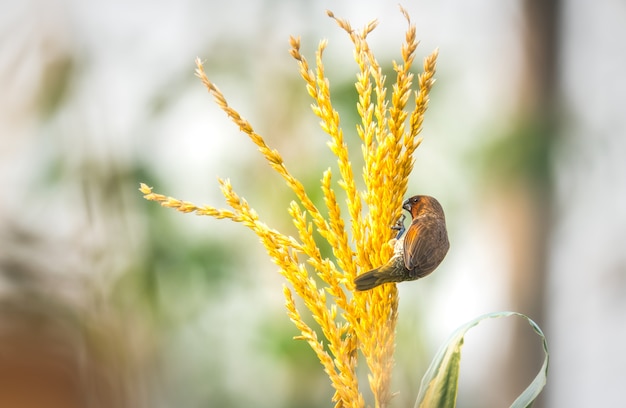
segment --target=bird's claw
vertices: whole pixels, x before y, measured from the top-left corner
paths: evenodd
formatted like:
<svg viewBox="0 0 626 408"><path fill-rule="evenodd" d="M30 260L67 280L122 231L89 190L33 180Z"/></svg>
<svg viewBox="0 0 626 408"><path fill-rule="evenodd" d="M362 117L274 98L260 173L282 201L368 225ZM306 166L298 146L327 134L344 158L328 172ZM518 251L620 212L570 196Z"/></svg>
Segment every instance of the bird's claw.
<svg viewBox="0 0 626 408"><path fill-rule="evenodd" d="M404 220L406 219L406 215L402 214L395 224L390 228L399 232L397 234L395 238L395 239L399 239L404 233L405 231Z"/></svg>

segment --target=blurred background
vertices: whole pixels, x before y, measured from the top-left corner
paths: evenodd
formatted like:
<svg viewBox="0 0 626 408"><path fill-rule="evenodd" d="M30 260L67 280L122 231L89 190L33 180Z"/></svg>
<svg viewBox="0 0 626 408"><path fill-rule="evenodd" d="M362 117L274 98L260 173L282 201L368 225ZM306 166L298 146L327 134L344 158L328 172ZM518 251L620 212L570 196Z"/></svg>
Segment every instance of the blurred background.
<svg viewBox="0 0 626 408"><path fill-rule="evenodd" d="M215 177L226 177L272 227L293 233L286 208L293 197L247 139L218 108L194 74L194 57L204 59L206 72L233 105L282 154L288 167L316 197L322 172L334 164L294 62L288 54L289 35L302 36L302 51L312 62L319 39L330 40L324 59L336 105L357 164L355 69L349 37L325 13L326 8L358 27L375 18L381 23L369 38L381 64L391 73L391 60L398 59L406 25L395 1L145 1L2 0L0 22L0 407L329 407L333 390L309 346L291 339L297 332L284 313L281 279L255 236L241 225L166 210L141 198L139 181L180 199L224 207ZM620 0L581 1L535 0L422 0L403 3L416 25L419 45L416 73L423 57L439 46L438 72L408 193L436 195L447 211L451 249L439 271L421 282L401 284L393 406L413 406L422 374L439 346L457 326L487 311L513 310L529 315L546 331L551 353L549 381L536 407L618 406L623 400L626 333L626 48L626 4ZM542 363L540 342L526 323L513 320L488 321L469 333L464 350L458 407L507 407L532 379Z"/></svg>

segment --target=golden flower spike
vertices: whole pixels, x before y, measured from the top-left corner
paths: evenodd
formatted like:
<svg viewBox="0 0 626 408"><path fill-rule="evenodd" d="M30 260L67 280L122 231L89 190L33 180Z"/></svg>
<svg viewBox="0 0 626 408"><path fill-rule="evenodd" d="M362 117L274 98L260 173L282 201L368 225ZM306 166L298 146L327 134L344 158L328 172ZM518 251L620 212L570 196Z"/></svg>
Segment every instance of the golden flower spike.
<svg viewBox="0 0 626 408"><path fill-rule="evenodd" d="M365 403L356 375L357 349L362 352L369 370L368 378L376 407L387 407L392 397L390 388L395 340L398 300L395 285L383 285L370 291L355 293L353 281L357 274L383 264L393 255L393 249L389 243L395 232L390 228L399 217L414 159L413 155L421 140L417 137L421 130L424 114L428 105L428 94L433 84L437 51L428 56L414 86L411 70L417 46L414 26L405 10L401 9L408 23L405 41L401 48L401 61L393 64L396 75L390 98L387 93L386 79L367 41L368 34L376 28L377 22L370 22L359 30L353 29L348 22L328 13L349 36L355 48L354 56L358 69L355 86L358 92L357 108L361 119L355 130L362 142L364 190L358 190L339 115L331 103L329 81L324 72L323 52L327 45L325 41L319 43L313 68L301 53L299 38L290 38L291 56L296 60L307 90L313 101L312 109L329 138L328 145L337 158L340 186L346 201L350 226L346 226L331 180L332 176L330 168L323 173L321 185L326 210L320 211L305 190L302 183L289 172L280 154L268 146L265 141L241 115L229 105L217 86L208 79L200 60L196 60L196 74L224 112L254 143L270 165L297 196L287 210L298 232L297 237L286 236L263 223L248 203L237 195L228 180L220 180L221 191L231 209L219 209L209 206L199 206L155 193L143 183L140 189L145 198L178 211L229 219L244 224L257 235L289 284L283 288L288 316L301 333L296 339L307 341L319 359L335 390L332 399L337 407L364 407ZM332 258L324 257L313 238L315 232L325 239L333 250ZM315 329L308 325L294 299L295 292L320 328ZM406 110L411 96L416 101L412 111ZM322 281L320 288L313 273Z"/></svg>

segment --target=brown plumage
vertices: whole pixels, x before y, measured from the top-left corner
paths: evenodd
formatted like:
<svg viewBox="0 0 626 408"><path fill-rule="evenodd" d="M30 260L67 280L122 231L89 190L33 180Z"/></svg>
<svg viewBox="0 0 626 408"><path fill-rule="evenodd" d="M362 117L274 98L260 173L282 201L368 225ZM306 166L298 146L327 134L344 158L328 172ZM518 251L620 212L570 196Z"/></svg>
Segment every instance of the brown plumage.
<svg viewBox="0 0 626 408"><path fill-rule="evenodd" d="M419 279L433 272L445 257L449 248L444 212L439 202L433 197L421 195L417 195L405 200L402 207L412 215L412 221L404 236L397 239L394 248L394 255L385 265L364 273L356 278L354 282L358 291L368 290L387 282L399 282Z"/></svg>

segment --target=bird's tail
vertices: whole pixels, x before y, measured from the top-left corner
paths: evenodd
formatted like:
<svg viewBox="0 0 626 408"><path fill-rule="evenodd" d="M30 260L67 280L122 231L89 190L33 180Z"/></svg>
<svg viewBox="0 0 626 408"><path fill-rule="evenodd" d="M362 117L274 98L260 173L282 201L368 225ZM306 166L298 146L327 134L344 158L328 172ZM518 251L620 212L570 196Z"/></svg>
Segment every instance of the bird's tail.
<svg viewBox="0 0 626 408"><path fill-rule="evenodd" d="M355 278L354 282L357 290L362 291L368 290L376 287L384 283L393 282L398 282L402 280L402 276L391 273L390 274L390 270L385 270L383 265L383 267L377 268L364 273Z"/></svg>

